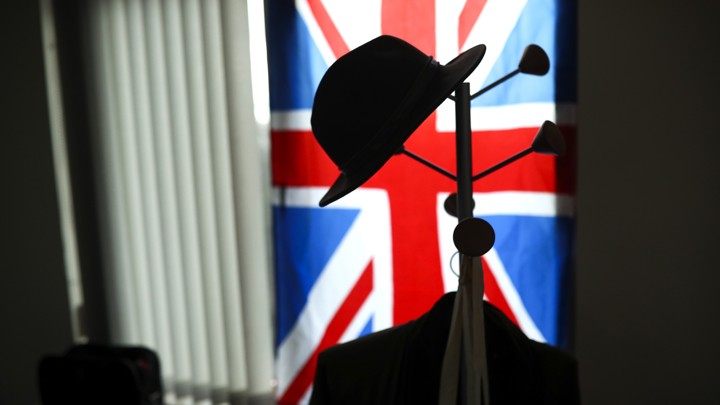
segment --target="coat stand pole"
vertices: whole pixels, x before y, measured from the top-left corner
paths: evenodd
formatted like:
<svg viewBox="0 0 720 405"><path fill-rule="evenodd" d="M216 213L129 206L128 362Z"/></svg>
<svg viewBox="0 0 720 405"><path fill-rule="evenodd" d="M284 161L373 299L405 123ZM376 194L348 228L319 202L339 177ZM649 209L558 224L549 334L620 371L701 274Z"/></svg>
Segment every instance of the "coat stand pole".
<svg viewBox="0 0 720 405"><path fill-rule="evenodd" d="M456 173L457 181L457 215L459 223L465 219L473 216L472 181L472 146L470 112L470 98L469 83L462 83L456 91L455 96L456 128L456 157L457 169Z"/></svg>
<svg viewBox="0 0 720 405"><path fill-rule="evenodd" d="M489 387L487 371L483 306L482 302L484 291L482 264L479 257L471 257L461 250L460 255L460 306L462 325L459 368L459 402L464 405L477 404L489 405ZM471 129L470 106L471 97L468 83L463 83L456 90L454 99L456 112L456 153L457 215L459 224L473 217L472 134Z"/></svg>

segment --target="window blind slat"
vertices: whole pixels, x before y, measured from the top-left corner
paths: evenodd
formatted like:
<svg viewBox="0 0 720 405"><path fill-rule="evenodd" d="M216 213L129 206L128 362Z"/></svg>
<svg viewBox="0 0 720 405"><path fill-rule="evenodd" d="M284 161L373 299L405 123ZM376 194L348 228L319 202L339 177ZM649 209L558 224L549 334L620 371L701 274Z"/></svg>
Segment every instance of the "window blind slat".
<svg viewBox="0 0 720 405"><path fill-rule="evenodd" d="M199 230L195 197L196 192L190 132L187 80L185 65L185 50L183 42L183 25L180 1L172 0L163 4L163 22L166 44L165 52L171 116L170 120L178 193L176 197L179 203L180 227L186 286L187 309L189 320L192 365L194 376L194 397L198 400L204 400L210 397L210 373L208 341L206 335L207 323L205 312L203 285L198 234Z"/></svg>
<svg viewBox="0 0 720 405"><path fill-rule="evenodd" d="M254 120L248 56L247 3L218 0L106 0L88 2L91 66L93 71L98 153L98 184L111 326L113 343L149 346L160 355L167 404L239 404L259 395L271 398L273 371L266 205L262 182L267 180L258 155L258 138L263 129Z"/></svg>
<svg viewBox="0 0 720 405"><path fill-rule="evenodd" d="M208 106L210 114L210 129L212 144L212 160L214 164L213 170L215 185L216 205L218 218L223 218L218 223L220 260L227 343L227 354L229 373L229 389L231 396L237 396L247 390L247 377L245 344L242 309L240 297L240 281L238 263L237 238L235 230L235 218L233 204L232 165L230 158L230 147L228 123L228 112L222 36L222 25L220 4L218 0L202 1L202 11L205 46L206 85L208 90Z"/></svg>
<svg viewBox="0 0 720 405"><path fill-rule="evenodd" d="M268 208L263 197L266 191L262 185L264 180L263 173L269 172L261 165L258 140L263 132L255 119L252 98L249 39L247 2L223 0L221 4L225 62L227 75L228 119L231 136L231 151L235 191L235 208L240 264L242 305L248 361L248 389L251 396L272 390L273 373L271 311L270 285L269 273L257 269L270 269L268 252L269 238L265 218Z"/></svg>
<svg viewBox="0 0 720 405"><path fill-rule="evenodd" d="M129 241L131 261L132 287L137 302L140 342L151 347L157 346L154 328L155 322L152 306L152 302L147 263L147 245L143 219L144 215L142 201L137 145L135 134L135 116L132 105L133 94L129 55L126 14L122 0L112 0L110 10L110 26L113 37L114 53L114 76L117 100L119 149L124 185L123 202L127 208L128 220L128 231L132 236Z"/></svg>
<svg viewBox="0 0 720 405"><path fill-rule="evenodd" d="M174 360L172 353L166 283L164 279L164 253L160 225L158 187L153 140L148 75L146 52L146 39L142 17L142 11L140 0L131 0L126 2L127 29L129 42L133 95L132 104L134 108L135 126L134 136L138 151L138 157L141 186L141 201L144 215L142 219L146 236L148 274L150 290L149 298L152 304L157 353L164 359L162 371L166 386L172 390L172 378L174 374Z"/></svg>
<svg viewBox="0 0 720 405"><path fill-rule="evenodd" d="M152 109L152 127L155 150L155 162L158 174L158 187L160 206L160 217L162 236L164 243L165 275L168 294L170 322L172 329L172 355L174 359L176 377L174 387L178 402L191 402L193 373L191 361L190 332L187 307L186 292L180 235L179 211L177 199L177 189L171 132L169 96L166 60L164 55L165 49L161 3L157 1L143 1L144 24L147 35L147 53L149 64L150 101Z"/></svg>
<svg viewBox="0 0 720 405"><path fill-rule="evenodd" d="M93 61L95 72L99 118L96 123L99 133L98 150L101 156L99 169L104 176L99 185L102 217L101 222L105 231L104 244L106 254L104 258L107 290L109 295L111 338L114 342L125 342L136 341L139 337L137 322L137 303L132 297L132 291L129 287L132 283L129 273L125 271L129 266L130 258L126 226L127 220L125 206L122 202L123 190L122 173L120 161L117 130L116 103L114 98L115 86L113 78L114 73L112 63L113 55L108 9L100 4L93 3L89 12L92 22L91 26L98 39L91 48L97 56Z"/></svg>
<svg viewBox="0 0 720 405"><path fill-rule="evenodd" d="M219 403L227 400L228 373L227 368L225 332L219 262L217 223L215 208L215 194L213 177L205 74L202 24L199 0L182 0L183 34L185 49L185 60L192 150L194 162L195 192L198 214L199 245L201 256L206 318L208 335L210 368L211 374L212 398Z"/></svg>

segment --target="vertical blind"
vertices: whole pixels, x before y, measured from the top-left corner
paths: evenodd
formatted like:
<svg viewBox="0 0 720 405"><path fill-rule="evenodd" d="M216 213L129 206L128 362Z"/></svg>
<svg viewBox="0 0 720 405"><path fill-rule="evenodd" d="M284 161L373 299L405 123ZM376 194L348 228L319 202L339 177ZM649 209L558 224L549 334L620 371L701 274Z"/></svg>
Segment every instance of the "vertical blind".
<svg viewBox="0 0 720 405"><path fill-rule="evenodd" d="M91 96L95 124L94 139L97 150L97 171L111 332L114 343L148 346L160 355L167 403L195 404L258 403L272 397L272 342L267 200L265 160L261 146L266 127L255 119L253 108L248 2L228 0L101 0L87 2L88 70L93 82Z"/></svg>

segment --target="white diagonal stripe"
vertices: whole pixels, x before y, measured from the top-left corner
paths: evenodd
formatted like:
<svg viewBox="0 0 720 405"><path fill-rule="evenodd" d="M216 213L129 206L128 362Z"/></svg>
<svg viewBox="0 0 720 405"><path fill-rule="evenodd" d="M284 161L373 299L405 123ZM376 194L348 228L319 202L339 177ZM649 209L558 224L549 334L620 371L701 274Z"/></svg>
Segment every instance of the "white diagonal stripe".
<svg viewBox="0 0 720 405"><path fill-rule="evenodd" d="M470 76L467 81L471 83L471 93L478 91L485 82L492 68L496 63L504 48L508 38L514 29L528 0L488 0L485 5L479 17L473 26L466 41L463 45L461 51L464 51L478 44L484 44L488 47L481 63Z"/></svg>
<svg viewBox="0 0 720 405"><path fill-rule="evenodd" d="M344 0L322 0L325 9L332 20L347 46L351 50L369 41L381 34L382 0L376 0L350 1ZM358 24L359 20L363 23Z"/></svg>
<svg viewBox="0 0 720 405"><path fill-rule="evenodd" d="M295 3L297 10L303 20L304 20L307 27L314 42L318 48L327 66L330 66L336 59L333 51L326 39L309 5L307 0L296 0Z"/></svg>
<svg viewBox="0 0 720 405"><path fill-rule="evenodd" d="M528 312L520 296L510 278L495 248L491 248L483 257L488 265L505 299L518 322L523 332L531 339L541 342L546 342L546 340Z"/></svg>
<svg viewBox="0 0 720 405"><path fill-rule="evenodd" d="M360 209L358 215L311 290L307 302L294 326L279 348L277 359L278 391L281 396L318 346L328 325L370 262L373 261L373 291L344 333L341 341L350 337L353 332L356 336L372 314L374 331L392 326L392 263L388 198L385 190L373 189L359 189L323 210L338 209ZM281 190L275 189L273 195L274 204L289 207L315 207L327 189L318 187L294 187Z"/></svg>
<svg viewBox="0 0 720 405"><path fill-rule="evenodd" d="M370 261L369 252L363 249L361 234L355 230L361 223L356 219L320 275L309 294L307 302L296 323L286 338L279 347L277 359L278 365L278 393L284 393L288 386L310 357L319 344L328 325Z"/></svg>

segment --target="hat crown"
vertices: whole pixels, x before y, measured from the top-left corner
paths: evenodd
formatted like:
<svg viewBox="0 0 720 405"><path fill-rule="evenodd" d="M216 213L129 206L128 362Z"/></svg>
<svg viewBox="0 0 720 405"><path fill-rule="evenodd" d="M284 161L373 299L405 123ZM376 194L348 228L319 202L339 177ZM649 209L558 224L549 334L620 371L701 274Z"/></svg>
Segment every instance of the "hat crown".
<svg viewBox="0 0 720 405"><path fill-rule="evenodd" d="M334 163L342 170L361 151L366 151L373 141L382 144L383 140L374 139L388 123L401 105L415 102L408 99L421 80L428 81L432 78L422 72L433 59L401 39L389 36L381 36L346 54L337 60L326 72L318 87L314 100L311 122L313 132L318 142Z"/></svg>
<svg viewBox="0 0 720 405"><path fill-rule="evenodd" d="M325 73L315 94L311 119L312 130L316 140L342 172L319 202L320 206L330 204L360 186L377 172L402 146L409 137L473 70L479 63L485 52L485 45L478 45L466 51L445 65L440 64L407 42L391 36L380 36L342 56Z"/></svg>

